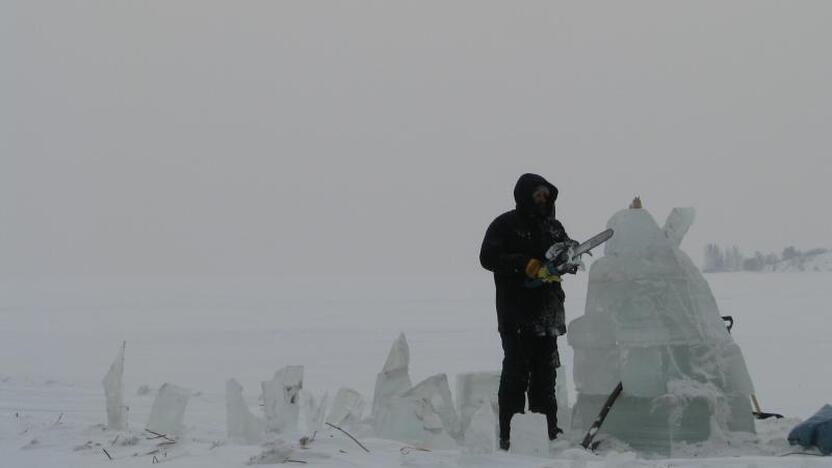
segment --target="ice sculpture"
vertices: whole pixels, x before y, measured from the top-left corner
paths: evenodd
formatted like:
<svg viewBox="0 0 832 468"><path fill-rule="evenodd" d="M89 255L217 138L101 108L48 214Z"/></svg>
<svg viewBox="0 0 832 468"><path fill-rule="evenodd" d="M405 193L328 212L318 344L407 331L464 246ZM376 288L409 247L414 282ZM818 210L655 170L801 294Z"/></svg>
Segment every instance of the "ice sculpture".
<svg viewBox="0 0 832 468"><path fill-rule="evenodd" d="M151 431L161 434L170 435L179 435L183 433L185 428L184 423L184 415L190 395L190 391L186 389L168 383L164 383L159 390L152 406L148 422L146 428Z"/></svg>
<svg viewBox="0 0 832 468"><path fill-rule="evenodd" d="M264 421L251 413L243 398L243 388L235 379L229 379L226 384L226 412L227 431L229 439L237 443L244 444L259 444L263 442L265 438L265 426Z"/></svg>
<svg viewBox="0 0 832 468"><path fill-rule="evenodd" d="M303 386L303 366L286 366L276 372L272 380L262 382L264 409L267 430L271 432L289 432L296 431L298 427L300 404L300 392Z"/></svg>
<svg viewBox="0 0 832 468"><path fill-rule="evenodd" d="M585 431L597 415L604 401L620 380L625 392L614 405L602 429L639 450L669 455L675 441L698 442L727 431L755 431L749 397L753 388L741 351L728 333L706 280L679 245L693 221L693 208L674 208L662 230L646 209L632 208L617 212L607 223L616 233L605 245L605 255L593 263L590 271L585 315L571 322L568 328L568 342L574 349L574 376L578 397L572 416L572 428Z"/></svg>
<svg viewBox="0 0 832 468"><path fill-rule="evenodd" d="M123 398L123 379L124 365L126 342L123 342L120 350L102 382L105 392L107 419L107 427L111 430L125 430L127 427L127 408L124 403Z"/></svg>

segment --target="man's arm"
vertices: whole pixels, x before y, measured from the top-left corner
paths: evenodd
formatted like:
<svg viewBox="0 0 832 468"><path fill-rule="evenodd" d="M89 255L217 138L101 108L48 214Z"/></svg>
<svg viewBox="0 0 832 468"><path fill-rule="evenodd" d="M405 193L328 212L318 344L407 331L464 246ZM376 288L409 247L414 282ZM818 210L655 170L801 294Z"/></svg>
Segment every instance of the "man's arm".
<svg viewBox="0 0 832 468"><path fill-rule="evenodd" d="M565 242L569 243L573 247L579 245L580 243L570 238L563 225L559 220L554 220L555 226L559 231L561 239L560 238L559 242ZM575 266L564 273L576 274L579 267Z"/></svg>
<svg viewBox="0 0 832 468"><path fill-rule="evenodd" d="M509 226L507 226L502 218L497 218L488 228L483 241L480 254L480 259L482 266L486 269L498 274L505 275L526 275L525 270L531 259L530 255L508 252L506 247Z"/></svg>

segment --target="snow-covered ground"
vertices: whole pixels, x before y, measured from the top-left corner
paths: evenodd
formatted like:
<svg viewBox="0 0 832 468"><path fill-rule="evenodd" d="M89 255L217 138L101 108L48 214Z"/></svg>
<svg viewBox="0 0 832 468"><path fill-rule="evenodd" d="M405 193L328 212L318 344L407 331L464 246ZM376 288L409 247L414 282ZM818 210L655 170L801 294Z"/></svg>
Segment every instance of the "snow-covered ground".
<svg viewBox="0 0 832 468"><path fill-rule="evenodd" d="M353 387L370 399L375 378L397 333L405 331L410 345L413 382L439 372L448 373L452 386L456 373L498 369L501 357L490 276L484 273L465 278L345 278L319 279L251 278L180 279L174 278L4 281L0 288L0 467L51 467L146 466L156 458L175 467L240 467L265 448L225 444L225 380L232 376L242 384L250 407L255 409L261 381L270 379L276 369L291 364L305 365L304 389L332 396L340 386ZM735 317L734 337L742 348L764 410L783 413L792 418L805 418L832 399L832 343L828 317L832 307L832 273L725 273L707 275L723 314ZM565 441L556 446L554 458L546 459L507 454L467 455L458 451L426 452L403 448L405 444L377 439L362 440L372 452L368 454L336 431L321 433L309 449L296 449L290 457L313 466L365 466L670 467L714 466L759 467L832 466L832 458L797 455L776 457L793 450L783 438L796 419L758 424L757 438L716 441L704 447L691 447L688 459L646 460L612 444L598 455L588 454ZM147 420L154 394L138 395L138 389L145 384L154 390L166 381L194 390L186 415L187 437L155 454L159 440L147 440L140 432ZM139 437L104 432L99 425L106 421L101 381L123 340L127 341L125 387L131 426ZM568 320L583 314L586 273L566 283ZM572 353L562 340L562 360L570 366ZM115 460L111 462L103 452L104 447Z"/></svg>

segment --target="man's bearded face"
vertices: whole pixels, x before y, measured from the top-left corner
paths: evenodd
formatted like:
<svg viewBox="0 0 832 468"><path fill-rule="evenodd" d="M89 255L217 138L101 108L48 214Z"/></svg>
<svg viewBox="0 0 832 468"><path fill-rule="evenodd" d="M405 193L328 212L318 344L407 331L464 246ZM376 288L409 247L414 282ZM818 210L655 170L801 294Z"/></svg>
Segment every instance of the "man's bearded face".
<svg viewBox="0 0 832 468"><path fill-rule="evenodd" d="M550 208L549 200L551 196L551 193L548 187L540 186L532 193L532 197L537 213L541 216L548 216Z"/></svg>

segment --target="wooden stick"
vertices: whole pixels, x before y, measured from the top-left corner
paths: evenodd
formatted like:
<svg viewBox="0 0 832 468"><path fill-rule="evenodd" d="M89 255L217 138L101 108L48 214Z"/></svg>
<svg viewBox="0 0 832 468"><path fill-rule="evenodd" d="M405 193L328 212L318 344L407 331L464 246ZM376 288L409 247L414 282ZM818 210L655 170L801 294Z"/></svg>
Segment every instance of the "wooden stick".
<svg viewBox="0 0 832 468"><path fill-rule="evenodd" d="M109 460L113 460L112 456L110 455L106 449L102 448L103 451L108 458Z"/></svg>
<svg viewBox="0 0 832 468"><path fill-rule="evenodd" d="M168 437L167 435L158 433L153 431L149 429L145 429L145 431L155 436L155 437L151 438L154 439L163 438L171 442L175 442L175 440Z"/></svg>
<svg viewBox="0 0 832 468"><path fill-rule="evenodd" d="M761 408L757 399L756 395L752 394L751 397L754 407L757 413L762 413Z"/></svg>
<svg viewBox="0 0 832 468"><path fill-rule="evenodd" d="M368 453L370 453L370 450L368 449L360 442L354 437L346 431L343 429L339 427L328 422L326 422L327 425L340 431L346 435L362 448L364 450Z"/></svg>

